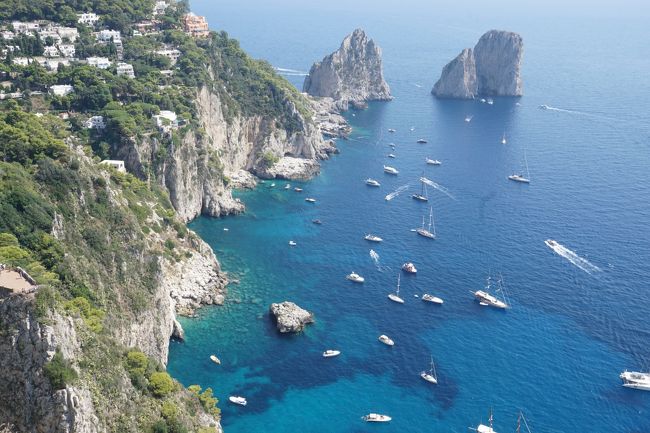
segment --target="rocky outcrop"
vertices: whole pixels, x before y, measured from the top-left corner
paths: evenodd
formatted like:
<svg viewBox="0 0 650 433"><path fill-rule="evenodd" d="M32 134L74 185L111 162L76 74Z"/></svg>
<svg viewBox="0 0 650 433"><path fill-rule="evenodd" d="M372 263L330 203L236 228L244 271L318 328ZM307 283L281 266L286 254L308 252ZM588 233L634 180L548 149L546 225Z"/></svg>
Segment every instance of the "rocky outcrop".
<svg viewBox="0 0 650 433"><path fill-rule="evenodd" d="M523 42L521 36L515 33L495 30L491 30L483 35L473 49L464 49L461 54L444 67L440 78L434 86L432 93L436 96L442 98L451 98L470 99L479 96L523 96L523 86L520 72L523 50Z"/></svg>
<svg viewBox="0 0 650 433"><path fill-rule="evenodd" d="M313 314L308 311L303 309L294 303L292 302L287 301L280 303L273 303L270 307L270 311L275 317L277 324L277 329L282 333L297 333L302 331L307 324L314 323L314 319Z"/></svg>
<svg viewBox="0 0 650 433"><path fill-rule="evenodd" d="M392 99L389 86L384 79L382 61L381 50L372 39L368 38L363 30L357 29L346 37L337 51L325 57L322 61L314 63L303 85L303 91L313 96L332 98L340 109L347 110L350 104L354 106L363 107L368 101Z"/></svg>
<svg viewBox="0 0 650 433"><path fill-rule="evenodd" d="M314 114L314 120L318 126L321 132L325 137L334 138L347 138L352 130L346 119L342 116L340 111L337 107L334 99L327 97L309 97Z"/></svg>

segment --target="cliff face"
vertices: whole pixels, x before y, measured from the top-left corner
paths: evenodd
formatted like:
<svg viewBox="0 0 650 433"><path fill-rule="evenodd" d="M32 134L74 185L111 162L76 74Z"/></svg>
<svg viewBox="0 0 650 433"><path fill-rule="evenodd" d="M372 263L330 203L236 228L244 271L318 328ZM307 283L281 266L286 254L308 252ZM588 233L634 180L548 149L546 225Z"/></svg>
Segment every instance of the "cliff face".
<svg viewBox="0 0 650 433"><path fill-rule="evenodd" d="M523 86L520 72L523 50L523 42L521 36L515 33L495 30L491 30L483 35L475 46L474 50L468 49L463 50L461 54L444 67L440 78L434 86L432 93L436 96L442 98L452 98L469 99L479 96L523 96Z"/></svg>
<svg viewBox="0 0 650 433"><path fill-rule="evenodd" d="M341 109L346 110L350 104L362 107L366 102L374 100L392 100L390 89L383 76L383 72L381 50L372 39L368 38L363 30L357 29L346 37L337 51L325 57L322 61L314 63L304 82L303 91L313 96L333 98Z"/></svg>

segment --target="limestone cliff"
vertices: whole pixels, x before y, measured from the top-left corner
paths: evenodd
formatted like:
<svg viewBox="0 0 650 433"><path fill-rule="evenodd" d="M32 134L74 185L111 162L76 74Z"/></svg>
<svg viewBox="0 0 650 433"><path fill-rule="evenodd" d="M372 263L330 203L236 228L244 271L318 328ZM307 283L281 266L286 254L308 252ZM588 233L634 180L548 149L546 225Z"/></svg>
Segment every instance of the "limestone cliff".
<svg viewBox="0 0 650 433"><path fill-rule="evenodd" d="M495 30L491 30L483 35L473 49L464 49L461 54L444 67L440 78L434 86L432 93L436 96L442 98L452 98L469 99L479 96L521 96L523 92L523 86L521 76L521 66L523 50L523 42L521 36L515 33Z"/></svg>
<svg viewBox="0 0 650 433"><path fill-rule="evenodd" d="M392 99L389 86L384 79L383 72L381 49L373 40L368 38L362 29L357 29L346 37L338 50L327 56L321 61L313 64L303 86L303 91L313 96L333 98L340 109L347 110L349 105L364 106L368 101L377 100L388 100Z"/></svg>

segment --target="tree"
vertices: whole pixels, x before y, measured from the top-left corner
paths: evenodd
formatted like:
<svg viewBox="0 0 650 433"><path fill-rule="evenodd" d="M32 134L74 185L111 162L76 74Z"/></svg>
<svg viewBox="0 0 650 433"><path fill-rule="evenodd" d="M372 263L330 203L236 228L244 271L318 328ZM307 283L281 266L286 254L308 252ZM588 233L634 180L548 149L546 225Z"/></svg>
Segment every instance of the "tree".
<svg viewBox="0 0 650 433"><path fill-rule="evenodd" d="M43 370L44 374L49 380L53 388L57 390L64 389L66 385L70 384L77 378L77 374L75 370L71 368L69 361L65 360L61 352L57 351L52 359L44 365Z"/></svg>
<svg viewBox="0 0 650 433"><path fill-rule="evenodd" d="M149 381L149 388L153 395L159 398L163 398L173 392L174 388L174 383L170 375L166 372L155 372L150 375Z"/></svg>

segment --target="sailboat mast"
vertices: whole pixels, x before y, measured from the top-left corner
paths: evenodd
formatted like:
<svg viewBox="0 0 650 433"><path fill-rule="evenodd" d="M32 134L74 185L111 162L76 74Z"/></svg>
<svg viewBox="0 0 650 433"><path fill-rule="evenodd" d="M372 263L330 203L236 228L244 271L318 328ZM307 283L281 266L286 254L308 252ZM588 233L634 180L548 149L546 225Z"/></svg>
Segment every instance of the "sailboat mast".
<svg viewBox="0 0 650 433"><path fill-rule="evenodd" d="M433 232L432 232L435 236L435 225L434 227L433 224L433 218L432 207L430 207L429 223L429 227L428 228L429 232L431 232L433 226Z"/></svg>
<svg viewBox="0 0 650 433"><path fill-rule="evenodd" d="M400 274L398 274L398 279L396 291L396 294L399 295L400 287Z"/></svg>
<svg viewBox="0 0 650 433"><path fill-rule="evenodd" d="M521 425L521 411L518 416L517 424L516 433L520 433Z"/></svg>
<svg viewBox="0 0 650 433"><path fill-rule="evenodd" d="M493 416L492 407L490 410L490 414L489 419L490 427L492 430L493 426Z"/></svg>
<svg viewBox="0 0 650 433"><path fill-rule="evenodd" d="M524 151L525 164L526 168L526 178L529 179L530 179L529 170L527 161L526 152Z"/></svg>

